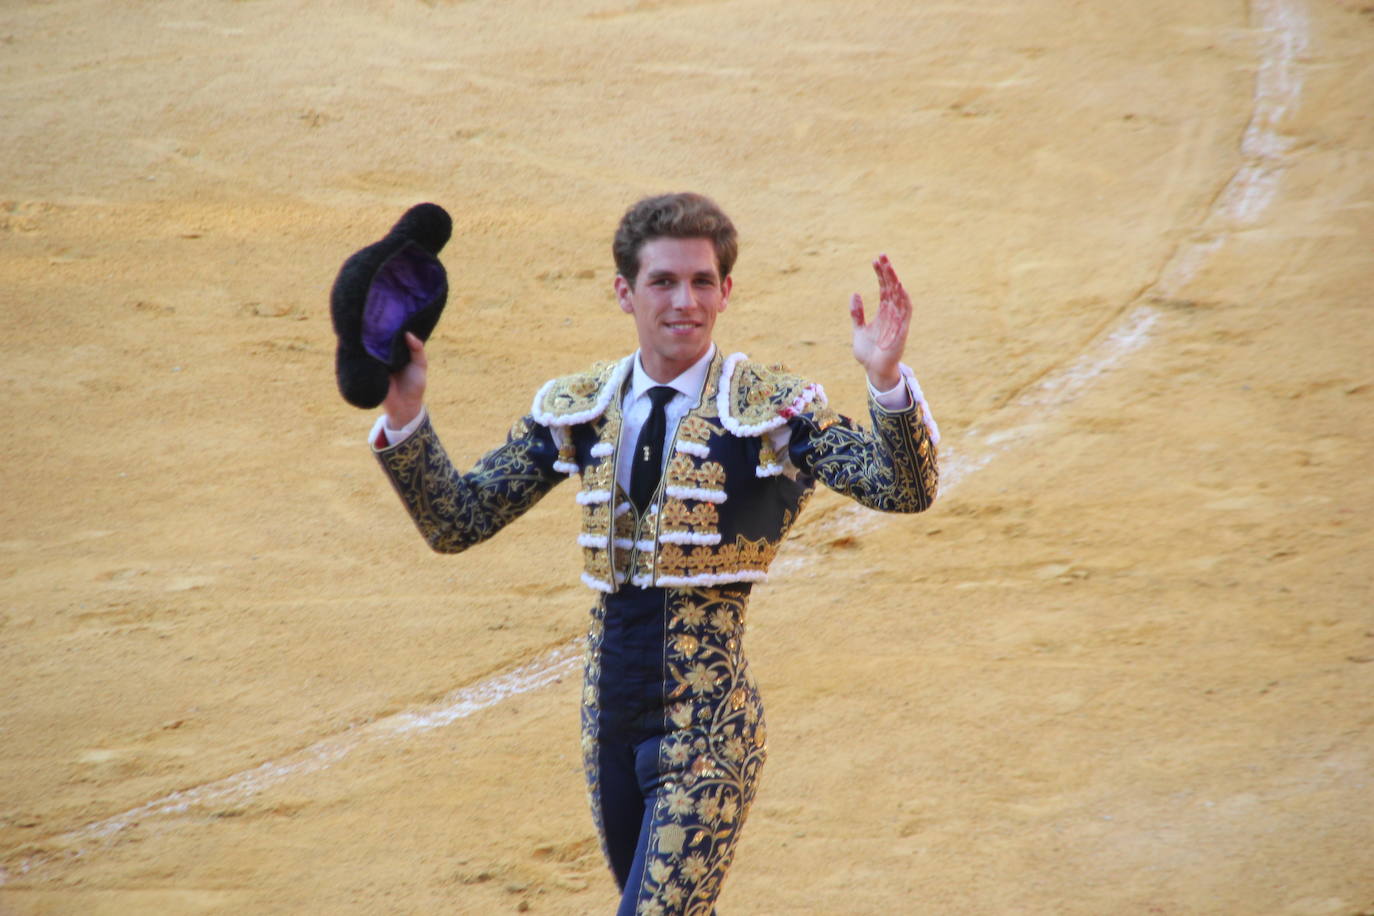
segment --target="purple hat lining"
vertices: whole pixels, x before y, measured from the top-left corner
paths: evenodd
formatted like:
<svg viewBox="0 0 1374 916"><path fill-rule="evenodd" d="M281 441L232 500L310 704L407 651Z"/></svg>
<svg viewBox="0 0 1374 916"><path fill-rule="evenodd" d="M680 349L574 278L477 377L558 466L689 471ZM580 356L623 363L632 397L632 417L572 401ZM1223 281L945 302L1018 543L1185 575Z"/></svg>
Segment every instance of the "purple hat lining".
<svg viewBox="0 0 1374 916"><path fill-rule="evenodd" d="M433 304L448 287L444 269L436 257L417 243L409 241L377 270L369 288L362 316L361 341L368 354L385 363L390 363L394 339L412 317Z"/></svg>

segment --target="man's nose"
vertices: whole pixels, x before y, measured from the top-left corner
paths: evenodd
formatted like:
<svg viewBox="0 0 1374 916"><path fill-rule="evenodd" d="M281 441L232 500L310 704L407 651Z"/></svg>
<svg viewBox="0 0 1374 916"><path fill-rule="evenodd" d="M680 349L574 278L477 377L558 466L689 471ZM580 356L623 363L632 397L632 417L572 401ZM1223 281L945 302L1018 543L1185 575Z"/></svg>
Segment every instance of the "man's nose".
<svg viewBox="0 0 1374 916"><path fill-rule="evenodd" d="M676 289L674 297L673 304L675 308L684 310L693 308L696 303L696 294L691 284L682 284Z"/></svg>

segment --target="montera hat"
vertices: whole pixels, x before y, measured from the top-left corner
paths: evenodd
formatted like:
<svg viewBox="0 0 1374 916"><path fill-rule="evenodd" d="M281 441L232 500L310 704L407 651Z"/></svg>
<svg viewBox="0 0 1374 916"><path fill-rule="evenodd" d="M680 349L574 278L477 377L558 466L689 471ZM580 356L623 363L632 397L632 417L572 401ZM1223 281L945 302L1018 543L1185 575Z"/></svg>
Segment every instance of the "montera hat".
<svg viewBox="0 0 1374 916"><path fill-rule="evenodd" d="M356 252L345 261L333 285L330 300L333 325L338 338L336 373L339 390L346 401L361 408L374 408L384 401L389 387L389 376L409 363L410 354L404 338L407 331L426 341L437 324L447 299L448 287L446 271L437 256L452 235L452 219L441 206L424 202L409 209L384 238Z"/></svg>

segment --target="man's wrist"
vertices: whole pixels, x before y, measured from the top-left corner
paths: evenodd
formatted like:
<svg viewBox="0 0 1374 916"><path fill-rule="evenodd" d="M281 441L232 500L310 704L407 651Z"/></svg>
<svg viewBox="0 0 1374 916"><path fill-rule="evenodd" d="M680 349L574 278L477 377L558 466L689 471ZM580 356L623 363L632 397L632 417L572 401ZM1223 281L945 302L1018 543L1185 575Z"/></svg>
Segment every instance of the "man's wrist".
<svg viewBox="0 0 1374 916"><path fill-rule="evenodd" d="M889 386L881 388L876 385L871 376L868 380L869 394L881 408L891 411L901 411L910 408L913 402L921 399L915 395L911 386L913 381L909 369L899 364L899 370L895 377L895 381Z"/></svg>
<svg viewBox="0 0 1374 916"><path fill-rule="evenodd" d="M412 405L408 404L400 405L384 404L386 426L391 430L402 430L419 415L423 408L423 403Z"/></svg>
<svg viewBox="0 0 1374 916"><path fill-rule="evenodd" d="M876 392L889 392L900 384L902 380L902 376L897 366L888 371L879 371L869 370L867 374L868 382Z"/></svg>

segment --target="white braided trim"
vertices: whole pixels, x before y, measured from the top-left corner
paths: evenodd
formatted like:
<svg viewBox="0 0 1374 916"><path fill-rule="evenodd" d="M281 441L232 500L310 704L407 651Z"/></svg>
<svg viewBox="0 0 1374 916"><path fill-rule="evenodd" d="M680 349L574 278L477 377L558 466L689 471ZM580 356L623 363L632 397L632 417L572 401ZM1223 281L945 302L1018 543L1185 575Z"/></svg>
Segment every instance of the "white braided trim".
<svg viewBox="0 0 1374 916"><path fill-rule="evenodd" d="M614 452L614 445L609 442L597 442L590 450L590 456L599 458L610 457Z"/></svg>
<svg viewBox="0 0 1374 916"><path fill-rule="evenodd" d="M616 548L622 550L628 550L632 549L636 546L636 542L632 539L626 538L615 538L613 543Z"/></svg>
<svg viewBox="0 0 1374 916"><path fill-rule="evenodd" d="M614 512L615 516L619 517L630 511L633 507L629 501L624 501L615 507Z"/></svg>
<svg viewBox="0 0 1374 916"><path fill-rule="evenodd" d="M554 462L553 469L569 475L580 472L580 467L574 462L569 462L559 459Z"/></svg>
<svg viewBox="0 0 1374 916"><path fill-rule="evenodd" d="M758 570L743 570L738 572L714 574L700 574L688 577L660 576L655 579L654 584L661 587L683 587L712 586L736 582L766 582L768 577L766 571Z"/></svg>
<svg viewBox="0 0 1374 916"><path fill-rule="evenodd" d="M669 486L664 489L667 496L678 499L691 499L719 504L726 501L727 497L725 491L675 486Z"/></svg>
<svg viewBox="0 0 1374 916"><path fill-rule="evenodd" d="M584 584L593 589L601 592L610 593L614 590L610 584L594 577L584 571L581 575L581 580Z"/></svg>
<svg viewBox="0 0 1374 916"><path fill-rule="evenodd" d="M587 548L606 549L609 542L609 535L596 535L585 533L579 533L577 540L578 545Z"/></svg>
<svg viewBox="0 0 1374 916"><path fill-rule="evenodd" d="M535 421L545 426L571 426L589 421L602 415L632 367L634 357L632 355L620 361L597 395L597 400L591 408L574 414L557 414L541 410L540 405L546 395L559 380L555 378L548 381L535 393L531 408L531 414Z"/></svg>
<svg viewBox="0 0 1374 916"><path fill-rule="evenodd" d="M603 489L587 490L578 491L575 496L575 501L580 505L590 505L608 503L611 501L611 494L609 490Z"/></svg>
<svg viewBox="0 0 1374 916"><path fill-rule="evenodd" d="M660 543L671 544L717 545L721 540L720 532L706 533L671 531L661 533L658 539Z"/></svg>
<svg viewBox="0 0 1374 916"><path fill-rule="evenodd" d="M783 466L776 463L769 463L771 464L757 466L755 469L756 476L760 478L779 475L783 473Z"/></svg>
<svg viewBox="0 0 1374 916"><path fill-rule="evenodd" d="M704 459L710 457L710 450L708 446L704 444L685 440L679 440L675 445L675 452L683 453Z"/></svg>
<svg viewBox="0 0 1374 916"><path fill-rule="evenodd" d="M651 575L646 573L634 575L631 584L637 587L646 588L653 586L653 579Z"/></svg>

